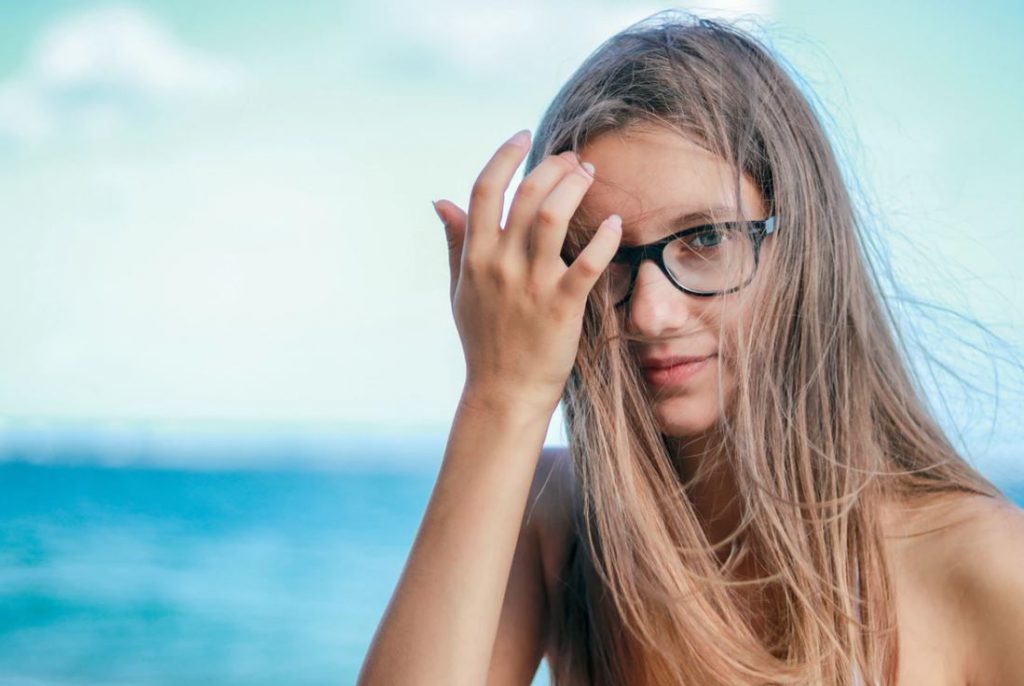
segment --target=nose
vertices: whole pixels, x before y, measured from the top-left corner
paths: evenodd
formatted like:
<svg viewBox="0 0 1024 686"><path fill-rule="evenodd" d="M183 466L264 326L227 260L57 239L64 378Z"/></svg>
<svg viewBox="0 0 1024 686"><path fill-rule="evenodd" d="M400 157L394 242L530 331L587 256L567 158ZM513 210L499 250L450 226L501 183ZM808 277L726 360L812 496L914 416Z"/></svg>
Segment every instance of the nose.
<svg viewBox="0 0 1024 686"><path fill-rule="evenodd" d="M664 338L679 335L695 328L701 305L697 296L693 296L678 289L652 260L644 260L639 267L630 298L626 305L628 311L627 330L645 337L656 338Z"/></svg>

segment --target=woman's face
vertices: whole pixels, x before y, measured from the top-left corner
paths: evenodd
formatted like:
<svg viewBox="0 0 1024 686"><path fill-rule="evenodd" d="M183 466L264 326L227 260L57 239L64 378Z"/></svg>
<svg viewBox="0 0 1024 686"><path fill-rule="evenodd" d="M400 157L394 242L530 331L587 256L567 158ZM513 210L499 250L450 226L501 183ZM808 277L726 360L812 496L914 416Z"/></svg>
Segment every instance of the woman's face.
<svg viewBox="0 0 1024 686"><path fill-rule="evenodd" d="M614 212L623 218L622 246L650 243L685 228L710 223L712 219L699 217L673 227L672 220L681 215L725 207L713 219L765 219L768 210L757 186L749 177L742 178L738 214L734 187L734 170L725 162L676 133L662 129L635 127L600 135L579 151L580 159L595 164L596 179L579 206L583 215L599 222ZM731 354L739 328L751 314L757 280L733 293L709 297L694 296L678 290L652 260L645 260L640 266L629 302L619 309L626 332L632 335L631 348L642 366L651 358L678 356L712 357L693 367L687 377L661 384L653 377L645 378L655 415L664 435L678 437L699 436L718 423L721 413L718 376L721 370L725 405L729 404L736 381ZM766 261L772 242L770 236L761 247L762 263Z"/></svg>

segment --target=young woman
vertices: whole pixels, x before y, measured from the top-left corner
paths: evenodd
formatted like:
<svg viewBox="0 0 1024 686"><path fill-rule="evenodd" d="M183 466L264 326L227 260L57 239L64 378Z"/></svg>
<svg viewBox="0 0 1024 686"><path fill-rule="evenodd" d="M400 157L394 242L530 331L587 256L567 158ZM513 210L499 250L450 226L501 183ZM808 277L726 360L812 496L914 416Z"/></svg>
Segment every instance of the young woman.
<svg viewBox="0 0 1024 686"><path fill-rule="evenodd" d="M401 579L370 647L359 684L529 684L546 653L555 685L793 685L1007 686L1024 682L1024 514L958 454L928 411L862 245L862 227L819 119L789 74L761 43L732 25L661 15L620 32L595 51L557 94L531 142L523 131L498 148L473 185L467 214L448 200L436 203L449 240L453 313L466 356L467 377L435 487ZM546 428L561 399L570 436L568 451L542 450ZM527 170L501 227L504 192L525 156Z"/></svg>

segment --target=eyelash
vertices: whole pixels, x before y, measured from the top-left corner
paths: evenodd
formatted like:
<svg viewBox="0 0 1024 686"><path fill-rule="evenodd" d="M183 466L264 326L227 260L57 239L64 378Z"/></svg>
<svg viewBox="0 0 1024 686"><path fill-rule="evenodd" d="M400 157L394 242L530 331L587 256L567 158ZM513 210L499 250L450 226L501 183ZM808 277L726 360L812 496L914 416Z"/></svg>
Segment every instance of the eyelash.
<svg viewBox="0 0 1024 686"><path fill-rule="evenodd" d="M687 237L682 240L687 240L688 244L690 238L696 239L708 236L715 236L713 237L724 239L726 236L725 230L719 230L715 229L697 233ZM708 248L718 247L721 243L717 243L709 246L697 246L695 247Z"/></svg>
<svg viewBox="0 0 1024 686"><path fill-rule="evenodd" d="M704 228L704 231L694 233L684 237L683 240L689 240L696 237L712 234L716 235L725 236L730 231L736 230L739 226L746 222L733 220L698 226L689 228ZM680 231L685 231L690 229L683 229ZM634 246L626 246L629 247L636 247Z"/></svg>

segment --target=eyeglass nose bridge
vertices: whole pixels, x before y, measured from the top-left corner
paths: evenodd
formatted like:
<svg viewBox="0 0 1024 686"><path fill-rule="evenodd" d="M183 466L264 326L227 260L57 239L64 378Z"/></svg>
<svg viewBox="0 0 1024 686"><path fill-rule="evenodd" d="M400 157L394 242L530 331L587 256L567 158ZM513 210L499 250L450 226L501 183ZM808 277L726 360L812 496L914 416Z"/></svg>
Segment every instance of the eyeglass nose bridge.
<svg viewBox="0 0 1024 686"><path fill-rule="evenodd" d="M756 223L761 225L760 230L751 231L753 254L753 268L749 277L742 283L732 288L718 291L700 291L688 288L677 281L668 269L664 259L664 254L670 242L666 241L638 246L631 265L629 285L626 293L620 301L613 306L617 308L627 305L631 300L640 266L648 259L653 260L660 270L677 289L687 294L699 297L711 297L733 293L747 286L755 277L759 263L760 251L763 240L775 231L775 216L770 216L764 220Z"/></svg>

